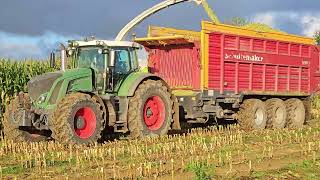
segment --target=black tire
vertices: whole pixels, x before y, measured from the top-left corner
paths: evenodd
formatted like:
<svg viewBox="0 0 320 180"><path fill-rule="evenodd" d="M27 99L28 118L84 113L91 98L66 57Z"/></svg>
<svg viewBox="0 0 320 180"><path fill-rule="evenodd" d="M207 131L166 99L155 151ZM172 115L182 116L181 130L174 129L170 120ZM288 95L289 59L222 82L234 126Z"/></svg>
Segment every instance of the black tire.
<svg viewBox="0 0 320 180"><path fill-rule="evenodd" d="M305 112L305 108L304 104L301 100L294 98L290 99L289 99L286 101L285 102L287 110L287 122L286 127L289 128L295 129L296 128L302 128L305 122L306 115Z"/></svg>
<svg viewBox="0 0 320 180"><path fill-rule="evenodd" d="M30 110L31 108L31 101L29 95L26 93L20 93L19 95L14 98L6 108L4 116L4 119L2 123L3 127L3 132L5 139L10 140L14 142L39 142L48 140L50 136L50 132L44 131L39 131L32 127L21 127L17 124L12 123L16 120L18 121L23 118L22 117L23 115L21 109Z"/></svg>
<svg viewBox="0 0 320 180"><path fill-rule="evenodd" d="M58 104L53 116L51 120L51 128L53 133L52 135L54 139L58 142L68 144L89 144L97 142L101 138L103 129L104 131L106 121L103 117L103 110L98 102L88 94L78 93L74 93L65 96Z"/></svg>
<svg viewBox="0 0 320 180"><path fill-rule="evenodd" d="M285 103L281 99L275 98L274 99L270 99L265 102L267 110L267 126L265 127L272 129L280 129L285 128L287 116L287 112Z"/></svg>
<svg viewBox="0 0 320 180"><path fill-rule="evenodd" d="M237 115L238 123L242 129L246 131L255 130L261 130L266 128L267 118L267 113L265 103L258 99L248 99L243 102Z"/></svg>
<svg viewBox="0 0 320 180"><path fill-rule="evenodd" d="M173 104L170 98L170 94L168 91L167 87L162 84L161 81L148 80L140 84L135 93L133 97L129 99L128 122L128 126L130 133L130 138L138 138L148 136L157 136L166 135L170 128L172 121L172 114ZM148 114L146 109L148 102L152 101L156 97L162 100L163 106L162 110L157 106L160 110L162 114L163 118L155 117L157 120L152 123L147 124L148 115L152 118L154 117L153 110L148 109L152 112Z"/></svg>
<svg viewBox="0 0 320 180"><path fill-rule="evenodd" d="M312 109L312 97L309 97L305 99L304 98L303 102L305 109L305 123L309 124L309 123L312 119L312 111L311 113Z"/></svg>

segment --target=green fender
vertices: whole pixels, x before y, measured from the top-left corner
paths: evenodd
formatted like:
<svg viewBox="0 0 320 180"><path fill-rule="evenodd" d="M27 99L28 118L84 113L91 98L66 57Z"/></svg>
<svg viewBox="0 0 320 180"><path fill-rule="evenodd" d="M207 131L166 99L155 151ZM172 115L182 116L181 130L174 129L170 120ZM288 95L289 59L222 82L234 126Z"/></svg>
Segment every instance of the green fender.
<svg viewBox="0 0 320 180"><path fill-rule="evenodd" d="M133 73L132 73L122 82L120 87L118 91L118 96L133 96L135 91L142 82L148 79L157 80L158 80L162 81L164 85L165 85L170 89L168 85L164 80L157 76L153 74L142 72L135 72Z"/></svg>

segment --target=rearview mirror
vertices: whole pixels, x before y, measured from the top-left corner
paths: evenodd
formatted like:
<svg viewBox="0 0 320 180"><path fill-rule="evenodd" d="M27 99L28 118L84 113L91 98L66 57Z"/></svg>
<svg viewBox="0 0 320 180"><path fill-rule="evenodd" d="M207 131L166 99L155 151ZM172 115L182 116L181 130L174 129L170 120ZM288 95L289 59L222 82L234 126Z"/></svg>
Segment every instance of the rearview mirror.
<svg viewBox="0 0 320 180"><path fill-rule="evenodd" d="M114 67L115 65L115 50L110 50L109 53L109 62L108 66L110 67Z"/></svg>
<svg viewBox="0 0 320 180"><path fill-rule="evenodd" d="M50 54L50 67L53 68L55 67L55 60L56 62L55 56L55 52L52 51Z"/></svg>

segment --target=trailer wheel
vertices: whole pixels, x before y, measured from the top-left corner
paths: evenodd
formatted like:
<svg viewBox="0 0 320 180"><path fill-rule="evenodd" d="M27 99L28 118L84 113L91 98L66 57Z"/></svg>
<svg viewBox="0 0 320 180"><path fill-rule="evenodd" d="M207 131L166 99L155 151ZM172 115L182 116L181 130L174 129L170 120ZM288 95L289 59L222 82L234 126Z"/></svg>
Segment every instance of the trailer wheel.
<svg viewBox="0 0 320 180"><path fill-rule="evenodd" d="M267 110L267 128L276 129L280 129L285 127L286 123L287 114L286 107L285 103L280 99L274 98L275 99L270 99L265 102Z"/></svg>
<svg viewBox="0 0 320 180"><path fill-rule="evenodd" d="M74 93L67 96L60 101L53 116L51 121L53 134L53 138L57 141L61 143L72 144L88 144L97 142L101 137L102 132L105 126L105 120L103 117L103 109L99 103L94 99L90 95L81 93Z"/></svg>
<svg viewBox="0 0 320 180"><path fill-rule="evenodd" d="M129 101L128 120L128 126L130 133L130 138L136 138L148 136L153 136L166 135L170 128L172 120L172 112L173 104L170 98L170 95L166 86L164 86L160 81L148 80L140 84L134 95Z"/></svg>
<svg viewBox="0 0 320 180"><path fill-rule="evenodd" d="M23 108L27 110L30 110L31 106L30 98L28 94L26 93L21 93L16 97L14 98L6 108L4 116L4 119L2 123L3 127L3 132L4 136L7 140L11 140L14 142L39 142L47 140L50 136L48 132L44 131L39 131L34 128L30 127L19 127L19 125L12 123L14 120L18 120L22 119L23 114L22 113L21 108Z"/></svg>
<svg viewBox="0 0 320 180"><path fill-rule="evenodd" d="M266 128L267 118L267 113L265 103L258 99L248 99L243 102L238 113L238 123L243 130L259 130L264 129Z"/></svg>
<svg viewBox="0 0 320 180"><path fill-rule="evenodd" d="M312 112L311 114L312 108L312 99L313 98L309 97L305 99L304 98L303 102L305 109L305 123L309 124L308 123L312 120Z"/></svg>
<svg viewBox="0 0 320 180"><path fill-rule="evenodd" d="M306 115L305 112L305 107L302 101L298 99L294 98L290 99L289 99L286 101L285 102L287 110L287 123L286 127L291 128L302 128L305 122Z"/></svg>

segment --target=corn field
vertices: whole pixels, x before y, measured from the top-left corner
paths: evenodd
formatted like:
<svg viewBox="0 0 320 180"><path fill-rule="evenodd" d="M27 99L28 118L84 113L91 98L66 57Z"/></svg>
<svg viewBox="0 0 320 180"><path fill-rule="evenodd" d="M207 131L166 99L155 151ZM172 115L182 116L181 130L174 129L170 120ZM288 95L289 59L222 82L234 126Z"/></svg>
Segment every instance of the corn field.
<svg viewBox="0 0 320 180"><path fill-rule="evenodd" d="M320 174L320 136L319 123L315 126L296 130L287 129L246 132L240 130L237 126L223 127L210 127L206 129L192 129L185 133L153 138L134 140L111 141L104 144L94 144L89 147L80 145L74 146L51 142L35 143L19 143L3 140L0 146L0 178L37 179L49 178L64 179L159 179L245 179L249 177L256 179L300 179L304 176L308 179L316 179Z"/></svg>
<svg viewBox="0 0 320 180"><path fill-rule="evenodd" d="M32 77L48 72L55 70L49 66L48 61L37 61L31 60L15 61L7 59L0 59L0 96L1 94L0 101L0 120L3 113L6 105L9 101L11 97L19 92L28 90L26 88L27 83Z"/></svg>

